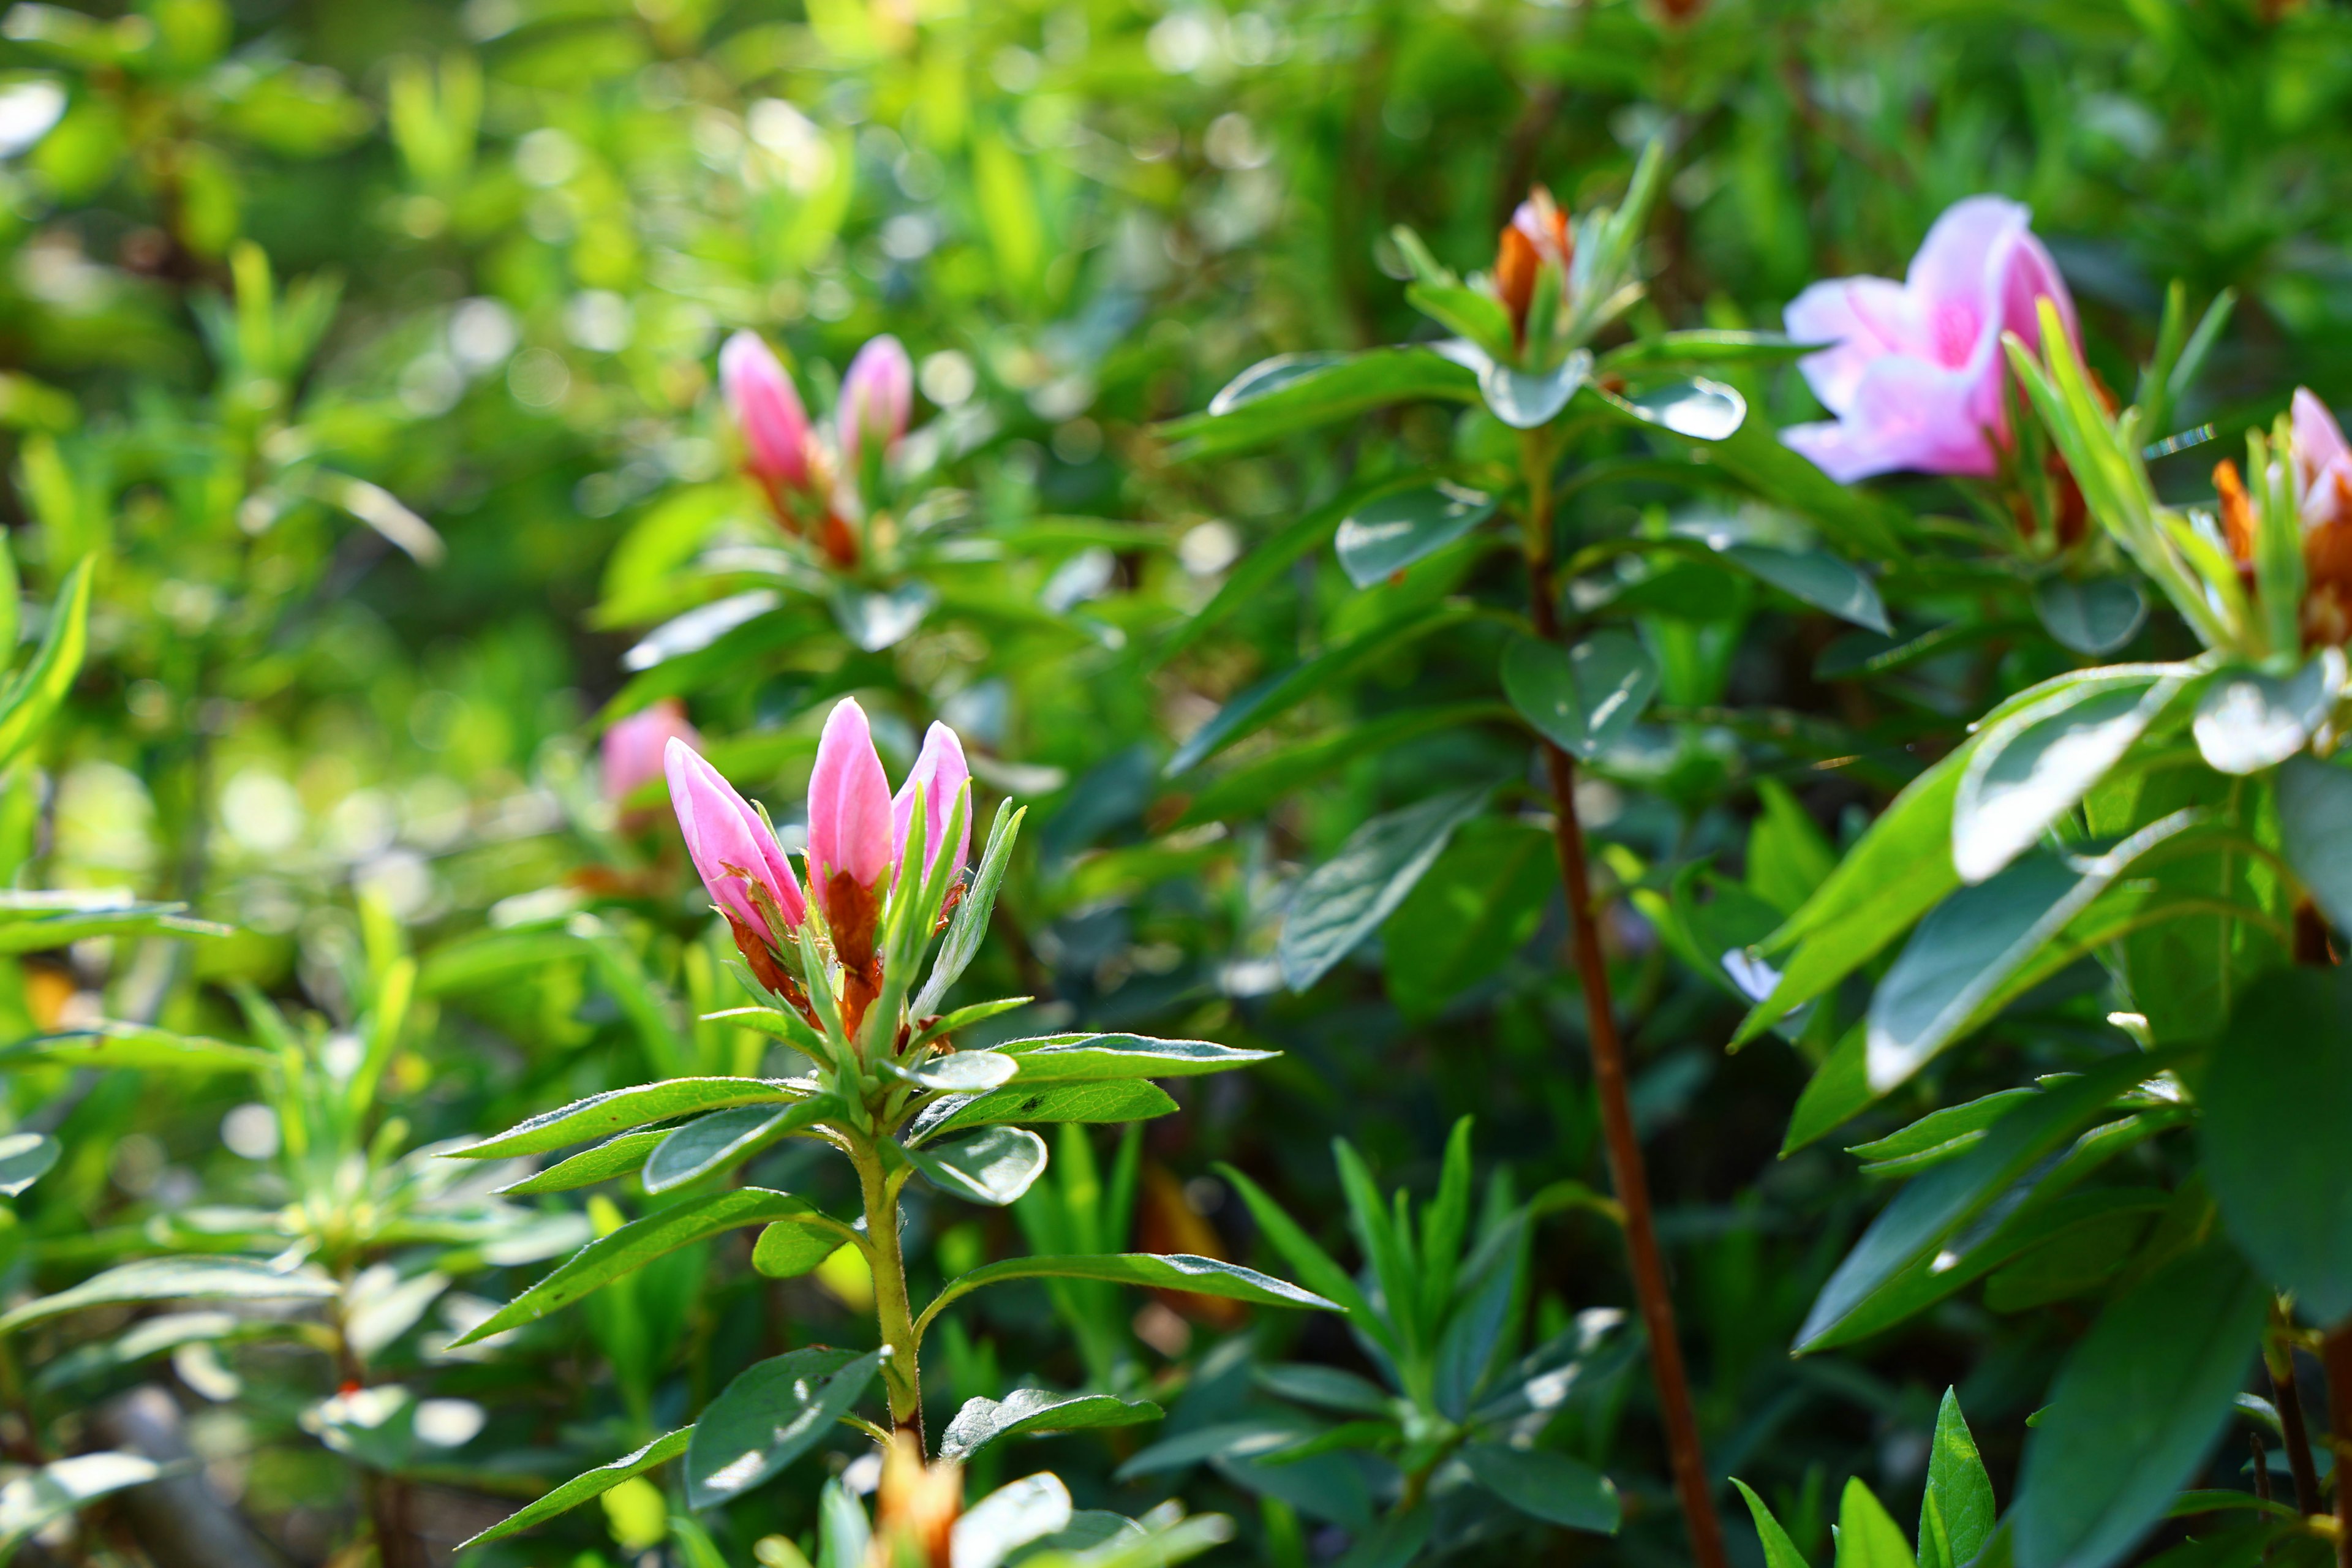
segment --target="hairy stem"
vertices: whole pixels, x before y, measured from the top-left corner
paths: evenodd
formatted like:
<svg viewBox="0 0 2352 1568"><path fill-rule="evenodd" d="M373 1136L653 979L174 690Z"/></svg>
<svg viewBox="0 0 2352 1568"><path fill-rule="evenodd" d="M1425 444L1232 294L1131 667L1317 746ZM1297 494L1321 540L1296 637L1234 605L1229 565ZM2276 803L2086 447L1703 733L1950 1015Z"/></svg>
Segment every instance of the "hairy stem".
<svg viewBox="0 0 2352 1568"><path fill-rule="evenodd" d="M2271 1384L2273 1405L2279 1416L2294 1489L2296 1511L2306 1516L2321 1511L2324 1503L2294 1369L2291 1327L2285 1314L2273 1301L2273 1331L2263 1348L2264 1369Z"/></svg>
<svg viewBox="0 0 2352 1568"><path fill-rule="evenodd" d="M1655 1230L1644 1161L1633 1123L1623 1048L1619 1036L1587 868L1586 848L1575 803L1573 760L1547 738L1541 743L1553 807L1556 850L1571 923L1572 946L1585 1003L1593 1073L1612 1185L1623 1210L1623 1228L1675 1479L1696 1568L1725 1568L1727 1560L1721 1525L1714 1507L1663 1258ZM1550 473L1554 448L1542 432L1530 431L1522 437L1523 473L1528 489L1524 542L1535 630L1547 642L1564 644L1557 609Z"/></svg>
<svg viewBox="0 0 2352 1568"><path fill-rule="evenodd" d="M871 1268L881 1342L890 1352L883 1366L894 1429L911 1429L926 1455L928 1448L922 1421L917 1336L909 1300L898 1226L898 1185L890 1180L874 1146L861 1140L850 1152L860 1180L866 1229L866 1251Z"/></svg>

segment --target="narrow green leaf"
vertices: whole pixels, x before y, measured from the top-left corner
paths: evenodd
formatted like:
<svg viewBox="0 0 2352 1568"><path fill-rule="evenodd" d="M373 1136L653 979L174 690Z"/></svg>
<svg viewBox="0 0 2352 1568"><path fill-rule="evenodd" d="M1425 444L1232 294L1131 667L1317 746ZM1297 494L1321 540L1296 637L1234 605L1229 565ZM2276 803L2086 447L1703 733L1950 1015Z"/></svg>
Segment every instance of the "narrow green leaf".
<svg viewBox="0 0 2352 1568"><path fill-rule="evenodd" d="M1087 1256L1034 1257L1004 1260L971 1270L949 1282L925 1310L917 1328L925 1327L946 1305L984 1286L1023 1279L1078 1279L1220 1297L1259 1305L1338 1310L1337 1304L1313 1292L1238 1265L1186 1254L1160 1255L1134 1253Z"/></svg>
<svg viewBox="0 0 2352 1568"><path fill-rule="evenodd" d="M1461 1448L1459 1458L1474 1480L1517 1510L1554 1525L1606 1534L1616 1533L1622 1510L1615 1487L1603 1474L1563 1454L1491 1442L1473 1442Z"/></svg>
<svg viewBox="0 0 2352 1568"><path fill-rule="evenodd" d="M1204 413L1162 425L1160 435L1177 443L1177 458L1190 459L1236 452L1391 403L1432 399L1468 402L1476 387L1474 374L1427 348L1385 348L1357 354L1293 354L1264 362L1244 372L1213 398Z"/></svg>
<svg viewBox="0 0 2352 1568"><path fill-rule="evenodd" d="M831 1094L817 1094L780 1109L763 1105L748 1105L710 1112L668 1132L646 1161L643 1172L644 1189L650 1194L669 1191L742 1162L790 1136L809 1130L826 1119L845 1113L839 1100Z"/></svg>
<svg viewBox="0 0 2352 1568"><path fill-rule="evenodd" d="M1921 1568L1969 1568L1991 1535L1998 1516L1993 1489L1954 1391L1948 1387L1941 1401L1933 1435L1919 1535ZM1936 1559L1929 1558L1929 1510L1936 1515Z"/></svg>
<svg viewBox="0 0 2352 1568"><path fill-rule="evenodd" d="M576 1189L638 1172L651 1153L671 1135L672 1129L663 1128L621 1134L520 1180L495 1190L501 1195L530 1195Z"/></svg>
<svg viewBox="0 0 2352 1568"><path fill-rule="evenodd" d="M1835 1563L1838 1568L1916 1568L1913 1552L1892 1517L1859 1477L1850 1478L1842 1497Z"/></svg>
<svg viewBox="0 0 2352 1568"><path fill-rule="evenodd" d="M1126 1034L1071 1034L1007 1042L992 1048L1018 1060L1020 1082L1025 1086L1042 1083L1179 1078L1227 1070L1276 1058L1282 1053L1240 1048L1202 1040L1166 1039Z"/></svg>
<svg viewBox="0 0 2352 1568"><path fill-rule="evenodd" d="M56 713L78 677L88 648L88 626L97 559L94 554L79 561L68 573L51 607L47 627L34 658L0 700L0 768L14 761ZM14 652L0 648L0 660Z"/></svg>
<svg viewBox="0 0 2352 1568"><path fill-rule="evenodd" d="M1006 1123L1117 1122L1144 1120L1173 1112L1178 1105L1166 1092L1146 1079L1030 1083L1018 1079L1005 1088L980 1095L944 1097L927 1107L908 1130L909 1142L927 1142L961 1129Z"/></svg>
<svg viewBox="0 0 2352 1568"><path fill-rule="evenodd" d="M818 1442L870 1384L884 1359L881 1350L862 1355L845 1350L813 1348L793 1351L756 1363L737 1376L709 1405L690 1431L686 1467L688 1500L697 1510L716 1506L753 1489L781 1471Z"/></svg>
<svg viewBox="0 0 2352 1568"><path fill-rule="evenodd" d="M478 1143L450 1152L447 1158L480 1159L541 1152L662 1121L734 1106L790 1103L806 1098L808 1089L784 1081L740 1078L691 1078L668 1079L594 1095L530 1119Z"/></svg>
<svg viewBox="0 0 2352 1568"><path fill-rule="evenodd" d="M62 1151L58 1140L43 1132L19 1131L0 1136L0 1196L16 1197L55 1165Z"/></svg>
<svg viewBox="0 0 2352 1568"><path fill-rule="evenodd" d="M1148 1400L1129 1400L1105 1394L1059 1394L1034 1387L1013 1391L1001 1401L982 1396L966 1401L940 1440L939 1458L947 1460L963 1462L987 1446L1003 1438L1032 1434L1129 1426L1161 1418L1161 1407Z"/></svg>
<svg viewBox="0 0 2352 1568"><path fill-rule="evenodd" d="M264 1300L324 1300L341 1295L341 1286L318 1274L283 1272L258 1259L230 1256L143 1258L119 1265L63 1291L25 1302L0 1318L0 1334L33 1322L90 1307L184 1299Z"/></svg>
<svg viewBox="0 0 2352 1568"><path fill-rule="evenodd" d="M1732 1482L1747 1502L1759 1539L1767 1568L1811 1568L1759 1496L1743 1481L1733 1477Z"/></svg>
<svg viewBox="0 0 2352 1568"><path fill-rule="evenodd" d="M1488 792L1475 789L1448 792L1365 822L1350 837L1335 858L1312 870L1301 882L1285 918L1276 951L1286 984L1294 991L1307 989L1352 951L1392 912L1442 852L1456 828L1484 808Z"/></svg>
<svg viewBox="0 0 2352 1568"><path fill-rule="evenodd" d="M657 1437L621 1458L573 1478L494 1525L459 1544L460 1552L505 1538L562 1513L609 1490L619 1484L685 1453L694 1429L689 1426Z"/></svg>
<svg viewBox="0 0 2352 1568"><path fill-rule="evenodd" d="M1961 774L1953 806L1951 855L1955 868L1967 883L1983 882L2040 840L2053 822L2074 807L2125 754L2186 685L2183 671L2160 667L2126 667L2095 673L2003 720L1985 726Z"/></svg>
<svg viewBox="0 0 2352 1568"><path fill-rule="evenodd" d="M275 1058L260 1049L131 1023L107 1021L86 1029L31 1037L0 1048L0 1071L19 1067L63 1065L82 1068L206 1073L265 1071L275 1065Z"/></svg>

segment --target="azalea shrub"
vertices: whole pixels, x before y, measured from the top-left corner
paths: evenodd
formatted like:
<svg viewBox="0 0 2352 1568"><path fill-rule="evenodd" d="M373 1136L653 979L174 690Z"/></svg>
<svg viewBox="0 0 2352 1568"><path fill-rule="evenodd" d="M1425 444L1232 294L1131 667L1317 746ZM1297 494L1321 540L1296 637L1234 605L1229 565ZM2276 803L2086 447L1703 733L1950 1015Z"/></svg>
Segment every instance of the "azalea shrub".
<svg viewBox="0 0 2352 1568"><path fill-rule="evenodd" d="M2352 1006L2340 962L2352 937L2352 456L2345 269L2352 23L2322 2L1824 7L1763 0L1399 4L762 0L25 3L0 14L0 1561L121 1567L1133 1568L1186 1561L1376 1568L1490 1562L2057 1568L2352 1562Z"/></svg>

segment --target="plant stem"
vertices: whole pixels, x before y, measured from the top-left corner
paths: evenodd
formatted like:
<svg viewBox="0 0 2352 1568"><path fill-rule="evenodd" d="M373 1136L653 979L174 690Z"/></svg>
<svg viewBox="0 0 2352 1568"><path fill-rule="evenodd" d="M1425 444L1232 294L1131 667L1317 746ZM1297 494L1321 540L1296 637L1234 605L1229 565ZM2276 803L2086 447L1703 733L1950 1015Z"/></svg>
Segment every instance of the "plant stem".
<svg viewBox="0 0 2352 1568"><path fill-rule="evenodd" d="M1586 1007L1590 1047L1612 1185L1623 1210L1623 1230L1668 1445L1670 1460L1696 1568L1725 1568L1727 1560L1721 1525L1714 1508L1663 1257L1656 1236L1644 1161L1633 1123L1623 1049L1619 1035L1588 874L1586 848L1575 803L1573 761L1547 737L1540 742L1552 799L1557 857L1571 923L1572 945ZM1547 642L1564 645L1557 608L1550 479L1552 448L1542 431L1524 432L1521 455L1528 490L1524 542L1535 630Z"/></svg>
<svg viewBox="0 0 2352 1568"><path fill-rule="evenodd" d="M881 1341L890 1352L883 1366L894 1429L912 1428L921 1452L928 1456L927 1437L923 1428L916 1337L898 1224L899 1186L889 1179L873 1145L861 1141L850 1152L860 1179L866 1228L866 1250L875 1289L875 1303Z"/></svg>
<svg viewBox="0 0 2352 1568"><path fill-rule="evenodd" d="M2307 1516L2320 1511L2324 1506L2306 1425L2294 1374L2292 1342L2282 1334L2264 1346L2264 1369L2271 1383L2274 1408L2279 1415L2294 1488L2297 1512ZM2273 1306L2274 1320L2283 1330L2286 1325L2284 1316Z"/></svg>
<svg viewBox="0 0 2352 1568"><path fill-rule="evenodd" d="M2322 1358L2327 1377L2330 1438L2334 1451L2336 1500L2336 1556L2339 1568L2352 1568L2352 1321L2337 1326L2322 1342Z"/></svg>

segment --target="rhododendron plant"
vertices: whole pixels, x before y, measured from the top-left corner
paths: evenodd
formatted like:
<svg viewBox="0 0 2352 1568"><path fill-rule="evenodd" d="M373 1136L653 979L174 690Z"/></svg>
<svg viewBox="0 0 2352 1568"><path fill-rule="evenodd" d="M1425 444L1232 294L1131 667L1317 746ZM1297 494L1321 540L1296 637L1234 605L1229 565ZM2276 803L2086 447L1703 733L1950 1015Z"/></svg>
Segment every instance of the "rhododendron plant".
<svg viewBox="0 0 2352 1568"><path fill-rule="evenodd" d="M665 776L667 747L672 740L683 742L689 749L700 746L700 737L688 720L683 702L668 698L614 722L606 730L601 741L602 787L605 801L618 808L645 785Z"/></svg>

